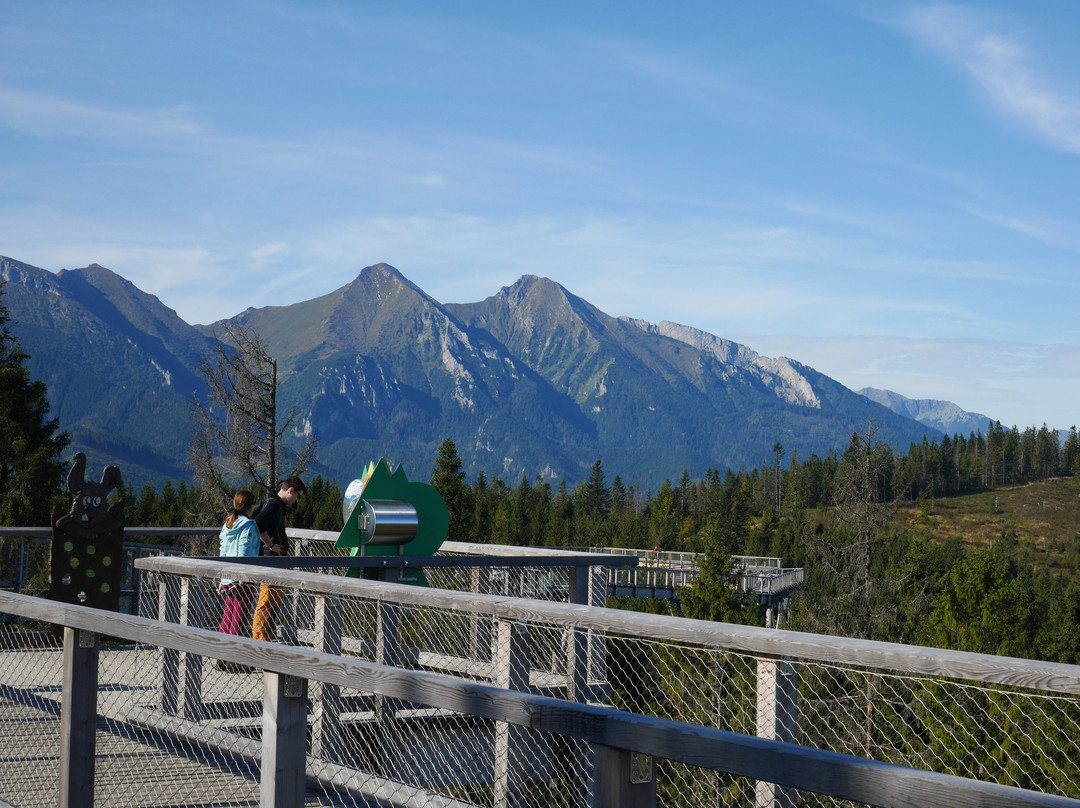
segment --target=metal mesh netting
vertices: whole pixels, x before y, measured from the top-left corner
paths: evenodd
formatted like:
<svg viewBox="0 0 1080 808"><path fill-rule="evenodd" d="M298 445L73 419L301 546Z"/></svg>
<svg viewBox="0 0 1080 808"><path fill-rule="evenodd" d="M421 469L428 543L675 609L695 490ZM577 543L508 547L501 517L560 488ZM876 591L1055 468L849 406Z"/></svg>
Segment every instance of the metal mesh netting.
<svg viewBox="0 0 1080 808"><path fill-rule="evenodd" d="M0 791L0 799L16 806L54 806L58 804L58 773L60 740L60 687L62 680L62 657L58 635L30 626L16 628L0 622L0 773L0 780L5 784Z"/></svg>
<svg viewBox="0 0 1080 808"><path fill-rule="evenodd" d="M743 653L608 634L605 640L613 704L623 709L741 733L794 741L802 745L948 774L1080 798L1080 740L1080 699L1074 696L796 660L763 660ZM660 804L692 804L684 795L695 794L708 804L753 804L754 782L665 761L658 762ZM826 797L799 792L800 805L836 804Z"/></svg>
<svg viewBox="0 0 1080 808"><path fill-rule="evenodd" d="M563 738L532 733L491 720L347 688L311 682L308 777L315 788L344 802L414 805L584 805L589 786L591 758L588 746ZM286 590L274 618L275 643L303 645L390 665L429 671L472 681L511 685L500 665L499 621L488 615ZM184 725L188 731L204 735L203 726L257 739L263 686L261 672L207 665L202 666L202 685L192 713L200 719ZM567 632L552 626L514 624L524 661L519 668L528 671L528 684L513 683L552 696L564 697L568 678ZM216 630L223 614L216 580L193 579L184 594L177 594L175 615L189 624ZM176 673L163 672L164 689L173 689L178 712L184 711L184 660L172 660ZM473 586L478 577L462 570L432 570L434 578ZM145 617L169 613L171 606L149 596L154 588L147 585L143 600ZM540 574L527 570L523 575L493 576L492 588L503 589L502 579L541 580ZM211 693L217 682L228 688L227 696ZM557 587L560 571L555 571L550 577Z"/></svg>

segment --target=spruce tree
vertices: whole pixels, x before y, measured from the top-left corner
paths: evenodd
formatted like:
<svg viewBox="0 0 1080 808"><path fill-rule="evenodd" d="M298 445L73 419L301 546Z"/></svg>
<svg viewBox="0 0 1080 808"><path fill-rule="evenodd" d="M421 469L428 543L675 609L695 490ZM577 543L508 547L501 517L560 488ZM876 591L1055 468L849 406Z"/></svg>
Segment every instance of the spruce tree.
<svg viewBox="0 0 1080 808"><path fill-rule="evenodd" d="M439 447L436 463L429 482L442 496L447 506L450 522L448 539L452 541L469 541L472 533L472 511L471 492L466 483L461 461L453 440L447 437Z"/></svg>
<svg viewBox="0 0 1080 808"><path fill-rule="evenodd" d="M70 443L68 433L58 430L58 419L48 417L49 408L46 385L41 381L32 379L26 364L27 356L8 327L11 315L3 302L4 284L0 281L0 524L11 526L47 525L50 521L52 505L61 497L65 468L60 456Z"/></svg>
<svg viewBox="0 0 1080 808"><path fill-rule="evenodd" d="M607 487L605 475L601 459L598 458L594 463L584 489L584 504L586 512L591 515L605 515L609 512L611 505L611 490Z"/></svg>

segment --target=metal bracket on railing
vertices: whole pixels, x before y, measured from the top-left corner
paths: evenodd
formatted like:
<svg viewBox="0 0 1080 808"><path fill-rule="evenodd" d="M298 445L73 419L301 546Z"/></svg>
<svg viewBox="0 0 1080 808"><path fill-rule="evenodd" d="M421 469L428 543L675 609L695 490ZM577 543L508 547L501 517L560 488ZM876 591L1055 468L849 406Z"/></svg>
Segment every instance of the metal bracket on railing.
<svg viewBox="0 0 1080 808"><path fill-rule="evenodd" d="M78 646L81 648L90 649L96 647L97 635L95 632L83 630L78 630Z"/></svg>
<svg viewBox="0 0 1080 808"><path fill-rule="evenodd" d="M652 781L653 777L652 757L638 752L631 752L630 759L630 783L635 784L648 783Z"/></svg>
<svg viewBox="0 0 1080 808"><path fill-rule="evenodd" d="M283 693L285 697L292 698L306 698L306 680L301 678L285 675L282 681Z"/></svg>

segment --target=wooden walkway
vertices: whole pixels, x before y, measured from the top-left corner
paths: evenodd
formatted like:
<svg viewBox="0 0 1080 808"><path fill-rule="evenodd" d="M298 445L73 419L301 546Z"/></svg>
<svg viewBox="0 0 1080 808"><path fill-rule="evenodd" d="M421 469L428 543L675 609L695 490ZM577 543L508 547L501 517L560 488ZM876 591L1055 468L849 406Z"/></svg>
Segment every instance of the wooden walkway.
<svg viewBox="0 0 1080 808"><path fill-rule="evenodd" d="M174 806L259 806L259 764L215 749L188 744L128 721L134 708L153 706L160 674L159 651L129 648L103 650L100 655L99 706L96 740L95 805L104 808L170 808ZM57 805L61 714L62 652L58 649L0 651L0 808L52 808ZM207 698L238 704L250 701L253 710L262 710L262 674L227 674L205 665L204 690ZM305 804L310 807L338 805L373 806L353 796L329 794L310 787ZM258 726L257 712L250 718L240 722Z"/></svg>

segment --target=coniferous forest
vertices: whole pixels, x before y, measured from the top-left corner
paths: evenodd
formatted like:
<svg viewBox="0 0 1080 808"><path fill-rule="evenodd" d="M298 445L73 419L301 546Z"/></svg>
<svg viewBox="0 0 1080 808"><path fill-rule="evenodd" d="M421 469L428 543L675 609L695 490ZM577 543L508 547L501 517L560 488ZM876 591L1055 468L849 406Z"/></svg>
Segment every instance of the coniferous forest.
<svg viewBox="0 0 1080 808"><path fill-rule="evenodd" d="M943 540L892 518L898 506L917 504L926 512L929 502L1032 482L1076 478L1080 469L1080 442L1074 427L1062 444L1049 428L1019 430L994 425L986 432L922 442L901 455L876 440L872 423L843 452L802 458L775 444L772 457L750 471L711 470L701 479L666 480L654 491L607 469L597 458L585 479L572 486L539 478L510 480L482 473L467 481L452 440L442 443L430 481L445 497L451 513L451 540L533 546L654 548L705 553L700 580L677 601L618 601L611 606L665 611L696 618L761 625L764 615L759 605L741 601L729 585L732 555L780 556L784 567L805 567L807 583L788 605L785 628L1072 663L1080 661L1080 527L1070 539L1074 551L1054 570L1021 552L1029 539L1022 530L1007 530L987 544L973 545L958 535ZM189 525L198 509L199 491L183 482L126 493L130 526ZM289 520L294 527L340 530L342 491L337 483L316 475Z"/></svg>

